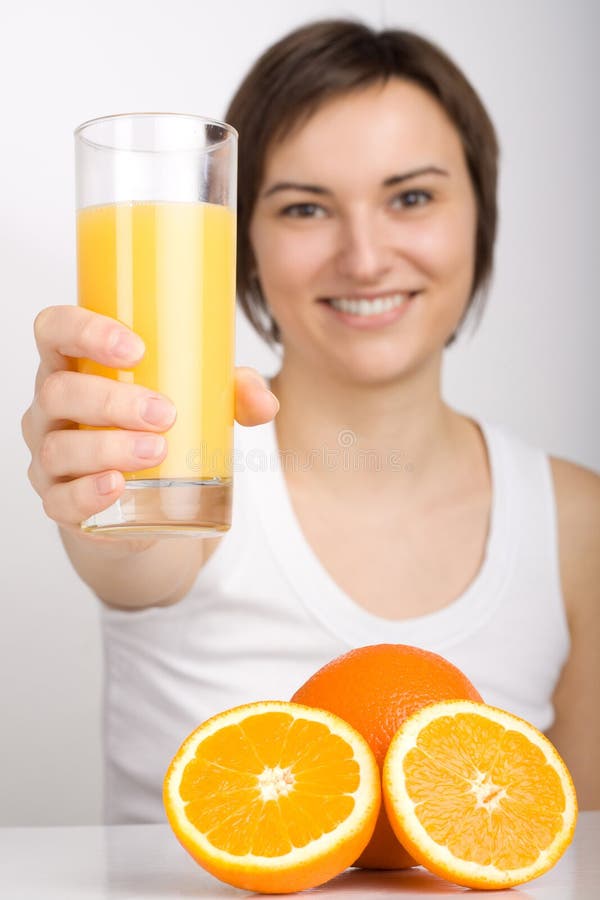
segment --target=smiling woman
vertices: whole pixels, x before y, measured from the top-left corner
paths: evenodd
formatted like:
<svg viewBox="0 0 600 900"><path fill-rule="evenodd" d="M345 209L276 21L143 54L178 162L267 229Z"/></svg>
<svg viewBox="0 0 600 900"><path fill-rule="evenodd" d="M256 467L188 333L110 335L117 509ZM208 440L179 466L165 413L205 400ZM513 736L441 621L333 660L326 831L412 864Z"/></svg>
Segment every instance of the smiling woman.
<svg viewBox="0 0 600 900"><path fill-rule="evenodd" d="M491 275L496 224L497 140L489 116L466 77L441 50L411 31L375 31L352 21L324 21L295 31L267 50L250 71L232 101L226 118L239 132L238 287L241 306L260 334L280 346L281 368L271 383L281 411L256 372L238 371L236 409L240 428L232 530L215 542L103 541L78 533L77 521L112 504L122 491L122 472L136 468L131 449L140 432L163 432L173 418L143 422L139 397L126 382L104 385L72 371L68 357L81 355L120 367L136 365L140 351L133 343L119 360L110 354L116 323L66 307L42 312L35 326L41 358L37 395L23 422L32 455L31 480L59 525L74 567L102 600L106 659L107 818L115 822L162 820L160 785L180 740L201 721L227 707L267 698L286 699L321 665L352 647L385 642L416 645L441 654L462 670L487 702L521 716L548 733L568 762L583 808L600 805L600 772L591 749L600 743L600 709L591 686L599 682L600 480L593 473L550 456L495 426L466 417L445 404L440 387L443 352L474 305L481 305ZM108 430L64 428L65 421L112 425ZM108 494L97 486L112 478Z"/></svg>
<svg viewBox="0 0 600 900"><path fill-rule="evenodd" d="M374 33L361 25L332 21L302 28L282 39L259 59L240 87L227 112L227 121L235 122L240 134L240 172L238 282L241 303L251 322L268 341L279 342L279 323L269 314L261 284L255 277L254 251L250 239L250 219L269 158L269 151L299 129L318 109L322 112L331 100L345 96L355 101L357 93L366 88L383 89L390 80L401 80L405 91L419 88L414 105L435 101L437 116L445 118L453 139L461 142L461 166L468 169L477 209L476 255L469 305L483 292L491 274L496 222L497 141L492 123L476 92L455 64L441 50L414 33L397 31L381 32L374 41ZM390 205L409 209L433 197L413 183L416 177L448 173L443 167L410 154L410 121L391 112L384 121L368 107L361 122L358 115L349 123L348 133L337 133L332 120L329 145L323 144L320 157L314 147L314 156L335 170L341 145L348 150L354 148L359 164L353 175L360 174L365 160L378 158L387 150L394 167L383 177L382 189L405 186L403 193L385 197ZM311 180L288 177L266 186L264 197L282 191L298 191L288 210L295 217L323 216L324 212L314 198L335 199L329 187ZM395 151L401 147L410 167L399 172L400 159Z"/></svg>
<svg viewBox="0 0 600 900"><path fill-rule="evenodd" d="M386 380L419 365L441 350L457 328L472 292L475 262L476 202L459 135L439 105L420 87L397 77L330 98L299 128L277 141L266 156L262 184L248 229L257 278L286 350L284 367L291 365L290 350L316 368L351 379Z"/></svg>

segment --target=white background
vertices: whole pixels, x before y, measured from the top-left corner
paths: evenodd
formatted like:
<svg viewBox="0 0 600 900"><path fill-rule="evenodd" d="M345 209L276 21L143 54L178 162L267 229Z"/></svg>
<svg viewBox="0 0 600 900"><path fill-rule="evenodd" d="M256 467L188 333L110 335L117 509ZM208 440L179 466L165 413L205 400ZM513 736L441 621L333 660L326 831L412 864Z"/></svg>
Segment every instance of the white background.
<svg viewBox="0 0 600 900"><path fill-rule="evenodd" d="M0 12L1 158L0 274L3 304L0 362L3 405L0 670L0 824L90 823L99 821L101 790L100 700L101 660L96 601L71 570L52 524L42 516L40 502L25 480L29 456L20 437L19 420L30 399L36 364L31 322L44 305L75 302L72 130L79 122L99 115L134 110L172 110L220 117L240 78L260 51L295 25L329 15L352 15L372 24L412 28L440 43L460 64L480 92L499 131L502 146L501 223L495 280L486 316L474 340L462 340L447 356L445 395L460 409L507 425L536 444L591 467L600 467L599 388L598 374L600 251L598 240L600 190L599 63L595 43L600 32L600 4L592 0L356 0L343 3L308 0L295 4L266 0L154 0L104 0L99 5L63 0L11 2ZM238 360L272 372L274 359L241 321Z"/></svg>

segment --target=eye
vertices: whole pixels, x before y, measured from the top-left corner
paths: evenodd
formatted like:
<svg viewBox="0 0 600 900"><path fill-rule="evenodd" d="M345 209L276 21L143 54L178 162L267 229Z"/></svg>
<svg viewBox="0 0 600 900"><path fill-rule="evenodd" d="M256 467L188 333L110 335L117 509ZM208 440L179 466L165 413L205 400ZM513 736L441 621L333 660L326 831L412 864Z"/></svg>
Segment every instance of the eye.
<svg viewBox="0 0 600 900"><path fill-rule="evenodd" d="M427 205L433 196L427 191L419 189L405 191L392 197L391 205L395 208L410 208L423 206Z"/></svg>
<svg viewBox="0 0 600 900"><path fill-rule="evenodd" d="M289 205L281 210L280 215L292 218L321 218L327 215L326 210L318 204L305 202Z"/></svg>

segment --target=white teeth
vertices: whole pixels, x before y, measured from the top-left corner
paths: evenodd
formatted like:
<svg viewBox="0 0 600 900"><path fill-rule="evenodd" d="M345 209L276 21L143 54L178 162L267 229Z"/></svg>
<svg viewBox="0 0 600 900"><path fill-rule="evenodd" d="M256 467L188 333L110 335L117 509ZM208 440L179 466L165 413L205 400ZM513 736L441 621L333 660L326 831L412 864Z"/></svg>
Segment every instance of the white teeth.
<svg viewBox="0 0 600 900"><path fill-rule="evenodd" d="M346 313L359 316L371 316L381 314L397 308L409 299L409 295L399 294L382 298L376 298L372 300L362 299L354 299L336 298L329 301L332 307L337 310Z"/></svg>

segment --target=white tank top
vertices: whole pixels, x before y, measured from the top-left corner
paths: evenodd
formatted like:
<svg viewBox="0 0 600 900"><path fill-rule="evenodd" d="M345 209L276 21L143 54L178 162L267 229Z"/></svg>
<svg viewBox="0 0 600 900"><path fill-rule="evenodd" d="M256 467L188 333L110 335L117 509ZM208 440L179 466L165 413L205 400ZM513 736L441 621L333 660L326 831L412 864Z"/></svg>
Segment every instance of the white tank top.
<svg viewBox="0 0 600 900"><path fill-rule="evenodd" d="M105 654L104 727L106 773L104 810L108 823L165 821L161 798L162 782L168 763L187 734L210 715L238 704L261 699L287 699L322 664L353 647L383 642L411 644L437 652L456 664L476 686L486 702L517 713L544 731L553 723L552 694L569 650L569 638L560 585L554 493L548 457L497 428L482 424L490 461L493 495L485 559L475 579L460 597L437 612L396 622L371 614L351 600L331 578L304 537L294 514L279 463L274 425L270 425L237 430L233 524L183 600L170 607L128 612L101 607Z"/></svg>

